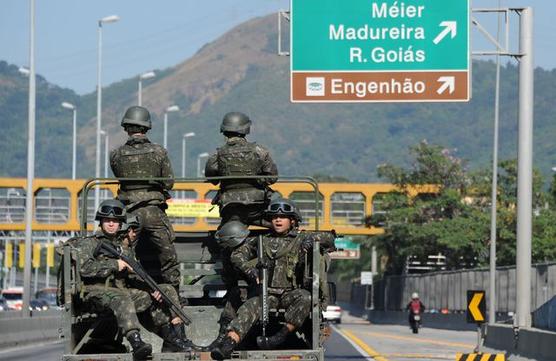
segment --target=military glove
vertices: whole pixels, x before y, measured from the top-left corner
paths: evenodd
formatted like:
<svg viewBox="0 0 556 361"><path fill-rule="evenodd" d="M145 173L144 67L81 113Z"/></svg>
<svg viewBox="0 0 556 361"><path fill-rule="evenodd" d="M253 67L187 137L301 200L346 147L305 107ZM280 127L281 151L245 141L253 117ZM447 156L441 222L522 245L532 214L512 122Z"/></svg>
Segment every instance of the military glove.
<svg viewBox="0 0 556 361"><path fill-rule="evenodd" d="M245 272L246 277L248 282L254 284L258 284L259 278L258 280L259 273L257 269L253 268L252 268Z"/></svg>

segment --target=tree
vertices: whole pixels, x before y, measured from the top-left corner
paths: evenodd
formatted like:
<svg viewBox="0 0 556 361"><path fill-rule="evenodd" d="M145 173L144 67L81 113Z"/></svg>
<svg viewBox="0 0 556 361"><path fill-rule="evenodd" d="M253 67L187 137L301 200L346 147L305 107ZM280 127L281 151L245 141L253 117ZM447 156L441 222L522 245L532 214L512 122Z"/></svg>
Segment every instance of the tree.
<svg viewBox="0 0 556 361"><path fill-rule="evenodd" d="M409 150L414 160L409 170L392 165L386 164L379 167L378 172L379 176L398 186L401 192L388 194L384 197L383 208L385 213L374 215L367 219L367 225L384 227L384 234L373 237L372 241L388 256L387 273L400 274L403 270L407 259L410 255L424 262L428 256L440 253L446 256L448 268L456 268L470 266L483 262L486 256L485 252L489 234L488 229L488 214L483 212L473 204L471 177L465 169L465 162L454 156L451 150L423 141ZM410 190L413 185L436 185L438 190L434 193L423 194L412 198Z"/></svg>

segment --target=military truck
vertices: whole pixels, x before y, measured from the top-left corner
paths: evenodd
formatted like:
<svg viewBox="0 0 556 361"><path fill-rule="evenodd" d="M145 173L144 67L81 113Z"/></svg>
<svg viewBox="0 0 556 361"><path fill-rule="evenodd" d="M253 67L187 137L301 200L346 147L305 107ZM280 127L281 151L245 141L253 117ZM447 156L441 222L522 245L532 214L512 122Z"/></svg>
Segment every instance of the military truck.
<svg viewBox="0 0 556 361"><path fill-rule="evenodd" d="M180 286L180 296L187 298L187 305L181 308L192 322L186 326L186 334L200 349L189 353L157 353L157 336L141 331L143 338L154 345L152 360L168 361L189 360L210 360L210 352L206 347L217 337L219 328L218 322L223 306L223 295L226 289L221 277L220 251L214 237L215 231L206 230L191 232L177 232L175 241L181 268L183 282ZM66 344L62 361L93 360L133 360L125 339L117 327L114 317L109 310L92 312L81 299L82 282L76 268L77 255L69 240L61 246L60 252L63 256L59 274L60 302L63 305L61 335ZM324 352L323 345L329 333L329 327L323 319L319 296L320 288L328 287L325 273L321 273L324 257L316 241L312 253L305 256L305 266L304 283L310 285L312 296L312 310L303 327L289 337L281 350L258 350L254 339L261 334L260 326L254 328L233 354L231 359L244 360L324 360ZM121 181L137 180L136 179L92 179L86 182L81 193L81 235L87 234L87 205L88 195L94 187L102 185L117 185ZM307 183L312 186L315 196L315 227L318 231L318 184L311 178L282 177L277 181L291 183ZM280 327L283 320L284 310L270 308L267 332L271 334ZM207 179L184 179L175 179L176 183L206 183ZM264 231L263 229L251 229L251 235L256 235ZM246 283L240 284L240 289L249 287ZM234 177L219 177L214 179L228 179ZM336 298L333 292L331 303ZM151 179L155 182L163 179Z"/></svg>

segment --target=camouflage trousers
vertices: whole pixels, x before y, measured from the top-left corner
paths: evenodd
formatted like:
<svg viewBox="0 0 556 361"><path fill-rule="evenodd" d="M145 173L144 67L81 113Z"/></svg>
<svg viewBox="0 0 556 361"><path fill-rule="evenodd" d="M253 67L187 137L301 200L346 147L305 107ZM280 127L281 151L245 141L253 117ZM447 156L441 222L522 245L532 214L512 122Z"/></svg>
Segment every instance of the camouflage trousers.
<svg viewBox="0 0 556 361"><path fill-rule="evenodd" d="M180 272L174 243L175 235L172 227L167 215L159 206L153 205L146 206L133 209L129 212L139 217L142 227L139 237L139 241L135 249L137 257L148 272L158 282L170 284L177 288L180 282Z"/></svg>
<svg viewBox="0 0 556 361"><path fill-rule="evenodd" d="M285 317L285 321L297 328L301 327L306 319L309 315L311 307L311 296L310 292L304 289L295 289L290 291L286 291L281 295L275 295L269 294L268 299L268 308L273 309L283 308L286 310ZM261 313L260 296L249 298L239 309L236 317L230 324L229 329L235 331L242 340L256 322L260 319Z"/></svg>
<svg viewBox="0 0 556 361"><path fill-rule="evenodd" d="M237 312L239 308L242 304L241 294L241 290L237 287L227 287L227 291L225 297L226 302L223 310L221 315L219 323L222 325L228 325L236 316Z"/></svg>
<svg viewBox="0 0 556 361"><path fill-rule="evenodd" d="M174 316L165 304L160 303L153 299L148 291L134 288L123 289L114 287L99 286L86 286L87 290L83 300L90 304L95 311L111 310L116 318L118 326L125 336L129 331L141 329L137 314L148 311L154 327L153 331L157 331L160 327L169 323ZM177 293L175 289L171 285L163 284L158 286L172 299L179 304Z"/></svg>

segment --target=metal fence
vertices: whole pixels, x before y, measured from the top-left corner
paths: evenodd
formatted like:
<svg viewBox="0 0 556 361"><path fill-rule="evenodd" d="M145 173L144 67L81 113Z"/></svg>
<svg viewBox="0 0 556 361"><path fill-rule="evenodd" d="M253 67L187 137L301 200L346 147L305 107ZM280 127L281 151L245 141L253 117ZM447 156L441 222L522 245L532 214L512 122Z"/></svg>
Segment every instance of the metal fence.
<svg viewBox="0 0 556 361"><path fill-rule="evenodd" d="M390 276L375 282L373 296L374 308L380 310L402 310L409 300L412 292L418 292L421 299L428 309L456 311L466 311L467 295L467 290L485 290L488 304L489 296L489 269L473 269L471 270L446 271L423 274L396 276ZM533 311L550 300L556 293L556 263L533 264L531 279L531 306ZM496 282L497 312L515 312L516 288L516 267L502 267L497 269L496 276ZM353 284L352 297L361 297L362 292L356 290L362 286ZM352 298L353 304L361 304L363 300Z"/></svg>

